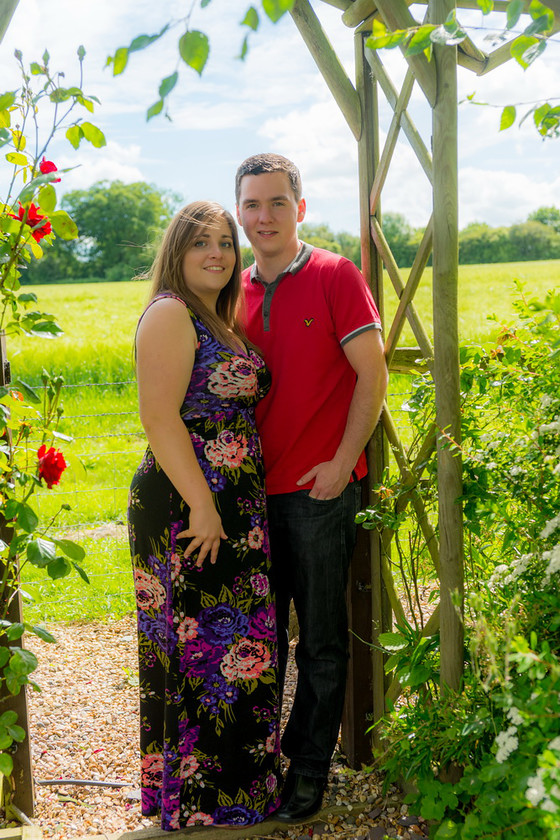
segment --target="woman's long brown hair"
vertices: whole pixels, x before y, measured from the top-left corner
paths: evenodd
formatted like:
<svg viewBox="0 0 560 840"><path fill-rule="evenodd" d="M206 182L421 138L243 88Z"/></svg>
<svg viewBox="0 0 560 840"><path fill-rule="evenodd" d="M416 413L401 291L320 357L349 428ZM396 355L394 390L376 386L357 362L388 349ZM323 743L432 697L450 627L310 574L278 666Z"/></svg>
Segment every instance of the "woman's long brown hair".
<svg viewBox="0 0 560 840"><path fill-rule="evenodd" d="M166 292L171 292L182 299L220 342L234 350L239 350L245 340L243 334L236 321L236 314L241 293L241 277L242 261L236 224L232 215L219 204L207 201L196 201L184 207L175 215L165 233L153 263L146 276L152 281L149 300ZM203 228L217 226L223 219L227 222L232 238L236 260L232 275L228 283L220 292L214 313L205 305L199 297L188 288L183 275L183 258Z"/></svg>

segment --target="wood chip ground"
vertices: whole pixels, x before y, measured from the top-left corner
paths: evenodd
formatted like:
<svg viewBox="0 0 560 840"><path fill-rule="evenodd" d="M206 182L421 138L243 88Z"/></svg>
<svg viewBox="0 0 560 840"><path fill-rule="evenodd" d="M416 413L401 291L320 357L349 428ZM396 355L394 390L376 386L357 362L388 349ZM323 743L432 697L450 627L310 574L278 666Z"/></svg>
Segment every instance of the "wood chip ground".
<svg viewBox="0 0 560 840"><path fill-rule="evenodd" d="M115 622L65 625L50 628L57 639L57 645L44 643L34 637L27 639L26 646L37 654L40 665L35 676L43 691L29 694L30 722L36 798L36 809L33 821L48 840L73 840L84 837L115 837L142 829L153 837L159 834L156 820L141 817L139 799L138 700L136 630L134 615ZM261 825L259 834L250 836L277 840L299 840L331 836L380 840L386 835L410 840L428 836L425 824L409 814L397 790L383 796L380 776L368 771L349 771L341 754L336 752L323 809L313 825L280 828L270 821ZM56 778L125 783L121 788L70 784L39 784ZM286 708L290 702L294 686L294 668L291 664L286 687Z"/></svg>

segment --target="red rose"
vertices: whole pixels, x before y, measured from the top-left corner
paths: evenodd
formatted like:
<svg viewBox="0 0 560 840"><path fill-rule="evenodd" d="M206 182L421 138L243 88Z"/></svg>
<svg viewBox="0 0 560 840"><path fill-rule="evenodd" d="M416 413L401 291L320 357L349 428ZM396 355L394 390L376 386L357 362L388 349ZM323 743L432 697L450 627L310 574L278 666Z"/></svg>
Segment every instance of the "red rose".
<svg viewBox="0 0 560 840"><path fill-rule="evenodd" d="M46 174L58 171L57 166L51 161L46 160L44 155L39 167L42 174ZM61 182L61 178L53 179L53 183Z"/></svg>
<svg viewBox="0 0 560 840"><path fill-rule="evenodd" d="M41 224L41 226L32 231L33 238L38 242L45 236L52 232L52 227L50 222L46 216L39 214L38 209L32 202L27 209L20 204L18 215L8 214L11 218L22 221L25 217L25 224L33 228Z"/></svg>
<svg viewBox="0 0 560 840"><path fill-rule="evenodd" d="M62 452L51 447L47 450L44 444L39 449L37 453L38 459L38 470L40 479L44 479L49 489L54 485L59 483L60 478L67 465L64 459Z"/></svg>

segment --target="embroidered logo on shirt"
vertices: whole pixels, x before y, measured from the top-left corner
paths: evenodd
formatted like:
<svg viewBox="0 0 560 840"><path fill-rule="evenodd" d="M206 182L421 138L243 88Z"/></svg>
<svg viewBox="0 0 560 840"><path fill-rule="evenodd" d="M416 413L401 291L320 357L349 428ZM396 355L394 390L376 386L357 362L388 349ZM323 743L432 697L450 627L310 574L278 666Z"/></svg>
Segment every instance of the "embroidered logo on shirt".
<svg viewBox="0 0 560 840"><path fill-rule="evenodd" d="M314 320L314 318L305 318L304 321L306 327L310 327Z"/></svg>

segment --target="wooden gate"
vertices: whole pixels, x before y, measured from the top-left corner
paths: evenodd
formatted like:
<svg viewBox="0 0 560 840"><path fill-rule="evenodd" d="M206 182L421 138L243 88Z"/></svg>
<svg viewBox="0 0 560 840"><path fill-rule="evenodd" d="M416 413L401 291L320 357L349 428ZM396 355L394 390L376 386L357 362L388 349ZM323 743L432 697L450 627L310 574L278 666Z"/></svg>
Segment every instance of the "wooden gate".
<svg viewBox="0 0 560 840"><path fill-rule="evenodd" d="M481 76L510 59L513 39L487 56L467 38L459 46L435 45L431 62L422 53L405 58L409 66L400 90L394 85L382 61L382 55L366 46L375 19L381 20L390 32L419 26L423 22L441 25L455 8L477 9L476 0L424 0L413 7L425 7L425 22L413 18L407 0L320 0L341 10L341 23L353 32L355 51L355 85L350 81L308 0L296 0L291 15L358 144L362 269L384 318L383 265L397 300L395 315L386 326L385 352L390 372L412 372L422 366L433 376L437 419L414 455L400 438L396 422L387 406L369 447L370 483L364 491L364 504L376 504L372 489L389 463L398 469L405 492L397 503L416 519L439 582L440 600L422 631L425 636L440 631L441 683L443 690L460 691L463 671L463 537L461 504L462 467L459 447L452 445L460 442L458 319L457 63ZM343 730L344 748L353 767L370 760L372 742L365 729L384 714L387 699L396 700L401 690L397 680L386 685L382 654L376 646L377 635L406 618L391 567L391 551L395 530L362 532L354 559L349 599L352 631L350 672ZM407 278L403 277L384 235L380 200L399 137L406 137L431 192L433 210ZM433 343L415 307L414 297L431 254L432 260ZM423 469L435 447L437 451L437 518L429 516L420 489ZM431 141L423 139L407 110L414 84L418 86L431 113ZM383 94L393 114L381 148L378 100ZM398 344L407 321L418 346L406 348ZM508 2L495 0L494 11L506 12Z"/></svg>

